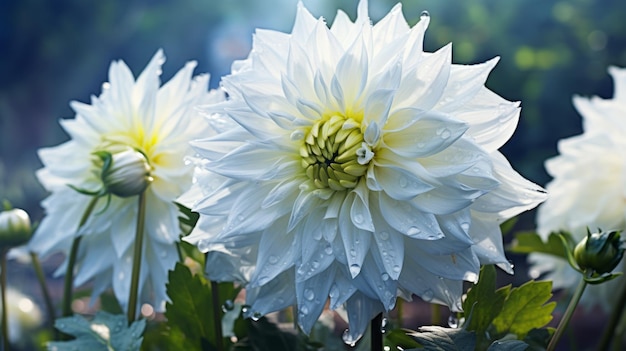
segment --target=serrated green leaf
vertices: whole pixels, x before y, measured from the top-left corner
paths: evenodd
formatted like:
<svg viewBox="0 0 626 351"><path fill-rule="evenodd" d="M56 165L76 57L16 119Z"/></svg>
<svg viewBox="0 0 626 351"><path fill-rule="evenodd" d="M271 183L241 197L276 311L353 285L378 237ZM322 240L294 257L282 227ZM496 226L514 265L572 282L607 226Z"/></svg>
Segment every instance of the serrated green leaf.
<svg viewBox="0 0 626 351"><path fill-rule="evenodd" d="M462 328L446 328L438 326L425 326L419 328L417 332L408 334L423 347L419 348L412 349L414 350L439 351L474 351L476 348L476 340L475 333L466 330Z"/></svg>
<svg viewBox="0 0 626 351"><path fill-rule="evenodd" d="M545 351L546 348L553 334L554 334L555 328L548 327L550 328L533 329L529 332L523 340L529 345L528 351Z"/></svg>
<svg viewBox="0 0 626 351"><path fill-rule="evenodd" d="M190 340L197 350L202 349L202 340L209 340L215 342L216 334L214 326L212 322L214 310L211 302L212 300L211 290L209 284L198 275L193 275L187 267L181 263L177 263L173 271L169 272L167 286L166 284L167 293L171 301L166 304L166 310L165 315L172 330L179 330L184 332L186 339Z"/></svg>
<svg viewBox="0 0 626 351"><path fill-rule="evenodd" d="M145 320L139 320L133 323L129 327L125 315L115 315L99 311L91 321L89 321L83 317L78 315L60 318L55 321L55 327L62 332L68 335L74 336L77 339L66 341L56 341L48 343L48 349L60 350L69 350L120 351L135 351L140 349L146 324Z"/></svg>
<svg viewBox="0 0 626 351"><path fill-rule="evenodd" d="M493 321L493 325L499 334L503 334L512 333L517 335L518 339L522 339L526 336L528 332L534 328L541 328L548 324L552 319L552 312L556 305L555 302L546 303L552 296L552 281L530 281L517 288L512 289L504 304L500 313Z"/></svg>
<svg viewBox="0 0 626 351"><path fill-rule="evenodd" d="M385 345L390 347L390 349L395 350L402 349L404 350L412 348L417 348L422 346L409 335L416 332L408 329L393 329L386 333L384 339Z"/></svg>
<svg viewBox="0 0 626 351"><path fill-rule="evenodd" d="M529 345L523 341L519 340L497 340L492 343L486 351L523 351L528 349Z"/></svg>
<svg viewBox="0 0 626 351"><path fill-rule="evenodd" d="M487 332L493 320L501 312L504 302L510 291L510 285L496 290L496 271L494 265L486 265L481 268L478 283L472 286L468 292L465 300L463 303L463 310L465 311L467 323L462 327L469 331L475 331L477 339L477 349L485 349L492 341L487 338Z"/></svg>
<svg viewBox="0 0 626 351"><path fill-rule="evenodd" d="M553 255L567 260L567 253L561 240L558 233L551 233L548 238L547 242L544 242L542 238L535 232L529 231L524 232L519 232L515 234L515 237L510 246L508 246L507 250L514 253L526 254L533 253L543 253Z"/></svg>

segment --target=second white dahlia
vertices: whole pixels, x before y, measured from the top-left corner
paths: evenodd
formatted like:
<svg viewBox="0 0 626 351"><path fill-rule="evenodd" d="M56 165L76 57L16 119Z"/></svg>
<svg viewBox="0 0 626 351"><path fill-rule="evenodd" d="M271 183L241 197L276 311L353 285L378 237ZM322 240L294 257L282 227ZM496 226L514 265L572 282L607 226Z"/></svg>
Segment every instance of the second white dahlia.
<svg viewBox="0 0 626 351"><path fill-rule="evenodd" d="M189 197L196 197L192 208L201 214L200 221L188 240L209 253L207 268L210 279L243 282L252 318L296 304L299 324L308 333L329 298L331 308L346 306L350 325L347 340L356 340L376 313L394 308L397 297L415 294L427 301L443 303L458 311L464 280L475 281L481 264L493 263L512 271L503 251L499 223L536 205L546 197L542 189L517 174L498 150L512 135L519 117L519 103L506 101L484 87L484 82L497 60L471 66L451 64L451 45L432 53L423 53L422 42L429 19L425 14L413 29L404 21L399 4L377 24L372 26L365 1L360 2L355 23L339 11L331 28L299 4L293 31L289 34L257 29L250 57L233 65L232 74L222 79L222 85L230 97L226 102L206 107L206 112L220 114L235 126L214 137L194 142L197 152L208 161Z"/></svg>
<svg viewBox="0 0 626 351"><path fill-rule="evenodd" d="M37 174L39 181L52 194L42 202L46 215L29 244L29 249L44 257L56 252L68 253L74 238L81 236L76 269L75 285L79 286L89 281L93 282L93 295L97 296L110 287L125 310L130 289L134 242L138 213L138 196L133 196L144 190L147 202L139 289L140 301L153 304L157 310L161 310L167 298L165 288L168 272L179 258L176 243L181 235L178 206L173 201L191 186L194 165L184 163L184 158L194 154L188 142L208 133L210 129L196 109L196 105L223 100L223 93L208 91L208 75L192 76L196 62L190 62L162 87L160 81L161 67L165 60L163 52L159 50L136 80L124 61L112 62L109 72L109 82L104 83L102 95L92 97L91 104L71 102L77 117L64 120L60 123L72 139L58 146L40 149L39 154L44 166ZM112 194L109 202L104 198L99 199L82 229L77 227L93 198L76 190L96 192L104 187ZM103 172L102 154L112 154L111 167ZM67 258L58 272L65 273Z"/></svg>

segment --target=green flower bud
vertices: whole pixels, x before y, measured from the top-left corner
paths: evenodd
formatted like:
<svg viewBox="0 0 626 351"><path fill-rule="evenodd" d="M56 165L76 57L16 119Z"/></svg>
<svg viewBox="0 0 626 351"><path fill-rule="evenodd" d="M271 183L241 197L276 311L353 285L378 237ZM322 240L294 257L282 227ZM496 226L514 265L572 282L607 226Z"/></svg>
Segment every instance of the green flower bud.
<svg viewBox="0 0 626 351"><path fill-rule="evenodd" d="M121 197L128 197L140 194L149 186L153 179L150 174L151 168L145 155L138 151L130 148L127 148L119 152L112 154L107 151L101 151L94 153L99 157L102 162L102 169L101 178L105 188L108 193Z"/></svg>
<svg viewBox="0 0 626 351"><path fill-rule="evenodd" d="M15 208L7 211L0 212L0 249L7 249L24 244L29 240L32 235L31 222L28 214L24 210Z"/></svg>
<svg viewBox="0 0 626 351"><path fill-rule="evenodd" d="M591 269L596 273L601 274L611 272L618 264L622 258L625 249L621 248L620 234L619 231L593 233L592 235L588 230L587 236L577 244L574 250L574 258L580 269L585 270Z"/></svg>

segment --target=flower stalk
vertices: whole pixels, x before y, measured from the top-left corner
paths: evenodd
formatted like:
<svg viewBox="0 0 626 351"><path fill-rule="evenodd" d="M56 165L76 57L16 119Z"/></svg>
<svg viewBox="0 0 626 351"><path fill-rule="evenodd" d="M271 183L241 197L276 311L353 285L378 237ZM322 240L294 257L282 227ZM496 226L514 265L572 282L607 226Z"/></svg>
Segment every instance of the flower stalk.
<svg viewBox="0 0 626 351"><path fill-rule="evenodd" d="M620 320L624 317L623 312L626 305L626 284L623 284L622 292L616 305L611 315L608 323L604 331L601 339L596 350L600 351L609 349L609 345L613 339L616 329Z"/></svg>
<svg viewBox="0 0 626 351"><path fill-rule="evenodd" d="M572 316L588 283L585 279L581 279L581 280L574 293L563 316L558 325L556 330L549 343L546 351L554 351L556 347Z"/></svg>
<svg viewBox="0 0 626 351"><path fill-rule="evenodd" d="M144 234L146 202L145 190L139 194L138 207L138 212L134 250L133 262L129 300L127 315L129 324L135 321L136 318L139 282L141 263L141 258Z"/></svg>
<svg viewBox="0 0 626 351"><path fill-rule="evenodd" d="M382 332L383 314L379 313L371 322L370 334L371 338L371 351L383 351L383 336Z"/></svg>
<svg viewBox="0 0 626 351"><path fill-rule="evenodd" d="M213 315L216 335L216 351L224 351L223 338L223 334L221 320L221 306L219 298L219 285L216 281L211 281L211 286L212 302L214 311Z"/></svg>
<svg viewBox="0 0 626 351"><path fill-rule="evenodd" d="M80 243L81 239L81 235L74 238L70 252L67 268L64 281L64 292L62 306L62 316L67 317L73 314L71 306L72 300L72 292L74 269ZM89 203L79 222L77 232L79 231L86 222L93 211L99 197L94 196Z"/></svg>
<svg viewBox="0 0 626 351"><path fill-rule="evenodd" d="M6 258L8 250L6 249L2 249L0 258L1 280L0 287L1 285L2 303L2 328L3 350L8 351L10 350L9 336L8 327L8 306L6 297L7 275L7 258Z"/></svg>
<svg viewBox="0 0 626 351"><path fill-rule="evenodd" d="M56 314L52 300L46 283L45 278L41 264L38 256L35 252L30 252L31 262L35 271L36 276L41 288L44 299L45 304L48 312L48 321L50 325L53 330L54 319L56 318Z"/></svg>

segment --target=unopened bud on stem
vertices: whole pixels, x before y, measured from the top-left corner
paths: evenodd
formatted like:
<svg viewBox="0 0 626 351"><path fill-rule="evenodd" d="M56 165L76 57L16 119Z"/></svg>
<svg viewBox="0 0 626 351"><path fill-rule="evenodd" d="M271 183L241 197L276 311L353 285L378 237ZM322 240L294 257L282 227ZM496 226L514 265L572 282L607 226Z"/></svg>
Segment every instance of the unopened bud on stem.
<svg viewBox="0 0 626 351"><path fill-rule="evenodd" d="M102 162L102 169L101 178L105 188L108 193L121 197L128 197L140 194L149 186L153 179L150 174L151 168L145 156L140 151L129 148L113 154L107 151L101 151L94 153Z"/></svg>
<svg viewBox="0 0 626 351"><path fill-rule="evenodd" d="M0 249L7 249L24 244L29 240L32 235L31 222L28 214L22 209L15 208L13 209L0 212Z"/></svg>
<svg viewBox="0 0 626 351"><path fill-rule="evenodd" d="M576 262L581 270L592 270L596 273L601 274L611 272L618 264L621 261L624 251L621 247L620 234L618 231L591 233L588 231L587 236L577 244L574 250L574 258Z"/></svg>

